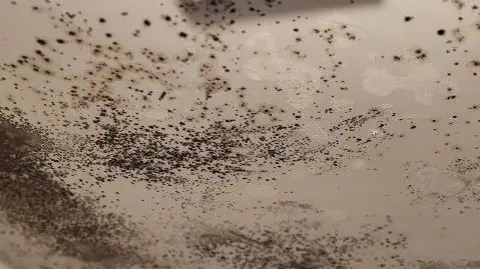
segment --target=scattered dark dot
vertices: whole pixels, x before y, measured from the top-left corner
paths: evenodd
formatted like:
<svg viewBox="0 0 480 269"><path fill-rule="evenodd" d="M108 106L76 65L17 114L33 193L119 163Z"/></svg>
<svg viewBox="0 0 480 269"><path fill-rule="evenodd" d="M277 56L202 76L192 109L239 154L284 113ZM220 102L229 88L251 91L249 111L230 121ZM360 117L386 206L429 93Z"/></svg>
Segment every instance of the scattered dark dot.
<svg viewBox="0 0 480 269"><path fill-rule="evenodd" d="M159 98L159 100L161 100L166 96L166 92L162 92Z"/></svg>
<svg viewBox="0 0 480 269"><path fill-rule="evenodd" d="M38 44L42 45L43 46L47 44L47 42L43 39L37 38L36 40Z"/></svg>
<svg viewBox="0 0 480 269"><path fill-rule="evenodd" d="M167 21L171 21L172 20L171 16L167 15L163 16L163 18Z"/></svg>

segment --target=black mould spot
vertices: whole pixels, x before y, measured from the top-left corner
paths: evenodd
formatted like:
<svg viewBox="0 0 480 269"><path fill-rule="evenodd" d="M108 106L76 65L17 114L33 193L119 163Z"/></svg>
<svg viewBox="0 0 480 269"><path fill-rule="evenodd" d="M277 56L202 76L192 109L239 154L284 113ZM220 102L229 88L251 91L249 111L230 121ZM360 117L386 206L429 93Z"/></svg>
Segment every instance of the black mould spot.
<svg viewBox="0 0 480 269"><path fill-rule="evenodd" d="M162 92L159 98L159 100L161 100L166 96L166 92Z"/></svg>
<svg viewBox="0 0 480 269"><path fill-rule="evenodd" d="M416 58L420 60L425 60L427 58L427 54L421 49L420 48L415 50Z"/></svg>
<svg viewBox="0 0 480 269"><path fill-rule="evenodd" d="M445 98L448 100L453 100L457 98L457 96L455 95L450 95Z"/></svg>
<svg viewBox="0 0 480 269"><path fill-rule="evenodd" d="M415 18L411 16L405 16L404 19L405 22L409 22Z"/></svg>
<svg viewBox="0 0 480 269"><path fill-rule="evenodd" d="M471 60L469 64L473 67L480 67L480 60Z"/></svg>
<svg viewBox="0 0 480 269"><path fill-rule="evenodd" d="M143 22L144 26L148 27L151 26L151 21L147 19L146 20L145 18Z"/></svg>
<svg viewBox="0 0 480 269"><path fill-rule="evenodd" d="M439 29L438 31L437 29L437 34L441 36L443 36L444 35L446 31L443 29Z"/></svg>
<svg viewBox="0 0 480 269"><path fill-rule="evenodd" d="M47 43L44 39L38 38L36 40L37 43L43 46L47 44Z"/></svg>

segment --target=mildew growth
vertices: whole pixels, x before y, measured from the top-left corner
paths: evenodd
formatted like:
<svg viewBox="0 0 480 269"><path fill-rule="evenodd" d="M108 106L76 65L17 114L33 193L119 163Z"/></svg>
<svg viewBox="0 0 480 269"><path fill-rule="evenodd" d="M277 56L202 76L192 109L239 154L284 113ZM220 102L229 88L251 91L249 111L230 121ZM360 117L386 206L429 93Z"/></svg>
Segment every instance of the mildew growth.
<svg viewBox="0 0 480 269"><path fill-rule="evenodd" d="M42 242L51 247L53 251L61 255L77 258L81 261L112 265L117 264L125 265L130 264L143 263L147 264L154 261L141 256L135 246L136 240L140 238L135 230L121 217L111 213L101 213L92 201L77 195L56 180L54 175L48 172L49 164L52 160L48 159L49 143L42 130L36 129L28 124L12 122L9 118L2 115L0 119L0 209L6 216L5 221L12 225L18 226L26 235L40 238Z"/></svg>
<svg viewBox="0 0 480 269"><path fill-rule="evenodd" d="M199 262L213 262L224 268L280 268L284 269L291 268L299 269L308 268L354 268L362 263L365 255L372 247L381 246L382 250L378 255L377 267L382 268L389 266L400 267L406 265L404 260L398 255L389 255L390 251L405 249L408 244L406 237L401 234L396 234L389 230L392 220L387 217L386 223L378 226L366 226L359 234L343 235L335 231L322 231L322 222L310 222L307 218L281 223L274 228L260 225L254 228L243 226L237 226L228 222L213 227L209 226L194 230L186 235L189 245Z"/></svg>
<svg viewBox="0 0 480 269"><path fill-rule="evenodd" d="M422 206L437 217L447 211L460 214L462 218L479 209L479 181L478 108L473 81L478 78L478 56L474 50L478 35L478 5L470 1L418 2L426 8L407 8L403 2L390 5L374 0L309 1L193 1L155 1L142 5L143 10L130 8L121 1L103 11L96 6L47 0L34 5L24 2L1 4L2 10L29 12L33 30L23 41L7 34L5 41L25 42L0 63L3 113L1 118L0 207L6 223L46 247L55 255L70 257L91 268L139 267L144 268L309 268L466 268L478 266L473 262L418 261L410 255L409 234L403 234L402 226L417 230L425 223L417 211ZM405 37L382 40L384 19L406 31ZM423 23L430 7L442 9L442 22ZM370 220L370 213L402 215L394 225L393 218ZM405 170L402 176L391 168L392 162ZM345 224L356 229L353 233L342 229ZM331 14L330 7L346 7ZM333 209L319 209L317 205L328 205ZM448 234L455 224L441 231ZM355 224L355 216L366 221ZM91 191L91 198L79 195Z"/></svg>

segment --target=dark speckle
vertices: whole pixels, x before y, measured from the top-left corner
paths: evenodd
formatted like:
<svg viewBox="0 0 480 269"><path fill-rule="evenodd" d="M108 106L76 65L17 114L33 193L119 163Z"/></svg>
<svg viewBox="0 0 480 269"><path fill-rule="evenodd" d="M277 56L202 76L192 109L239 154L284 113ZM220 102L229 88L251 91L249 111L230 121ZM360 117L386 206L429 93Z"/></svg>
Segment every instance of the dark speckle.
<svg viewBox="0 0 480 269"><path fill-rule="evenodd" d="M427 57L426 51L425 53L422 49L419 48L415 50L416 58L420 60L425 60Z"/></svg>
<svg viewBox="0 0 480 269"><path fill-rule="evenodd" d="M47 44L47 43L44 39L38 38L36 40L38 44L42 45L43 46Z"/></svg>
<svg viewBox="0 0 480 269"><path fill-rule="evenodd" d="M457 96L455 95L450 95L445 98L448 100L453 100L457 98Z"/></svg>
<svg viewBox="0 0 480 269"><path fill-rule="evenodd" d="M480 68L480 60L473 60L469 62L469 64L471 67Z"/></svg>
<svg viewBox="0 0 480 269"><path fill-rule="evenodd" d="M159 98L159 100L161 100L166 96L166 92L162 92Z"/></svg>
<svg viewBox="0 0 480 269"><path fill-rule="evenodd" d="M439 29L438 31L437 29L437 34L441 36L445 35L445 32L447 32L443 29Z"/></svg>

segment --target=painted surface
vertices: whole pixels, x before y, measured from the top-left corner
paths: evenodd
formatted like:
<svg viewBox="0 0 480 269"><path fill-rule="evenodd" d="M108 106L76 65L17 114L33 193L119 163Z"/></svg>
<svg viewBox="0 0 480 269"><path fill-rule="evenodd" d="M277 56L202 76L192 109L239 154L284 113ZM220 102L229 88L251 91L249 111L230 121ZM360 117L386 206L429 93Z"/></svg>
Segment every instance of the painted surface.
<svg viewBox="0 0 480 269"><path fill-rule="evenodd" d="M480 172L480 1L454 0L323 0L264 0L254 1L224 0L8 1L0 1L0 220L0 267L53 269L58 268L226 268L263 269L370 268L467 269L480 268Z"/></svg>

